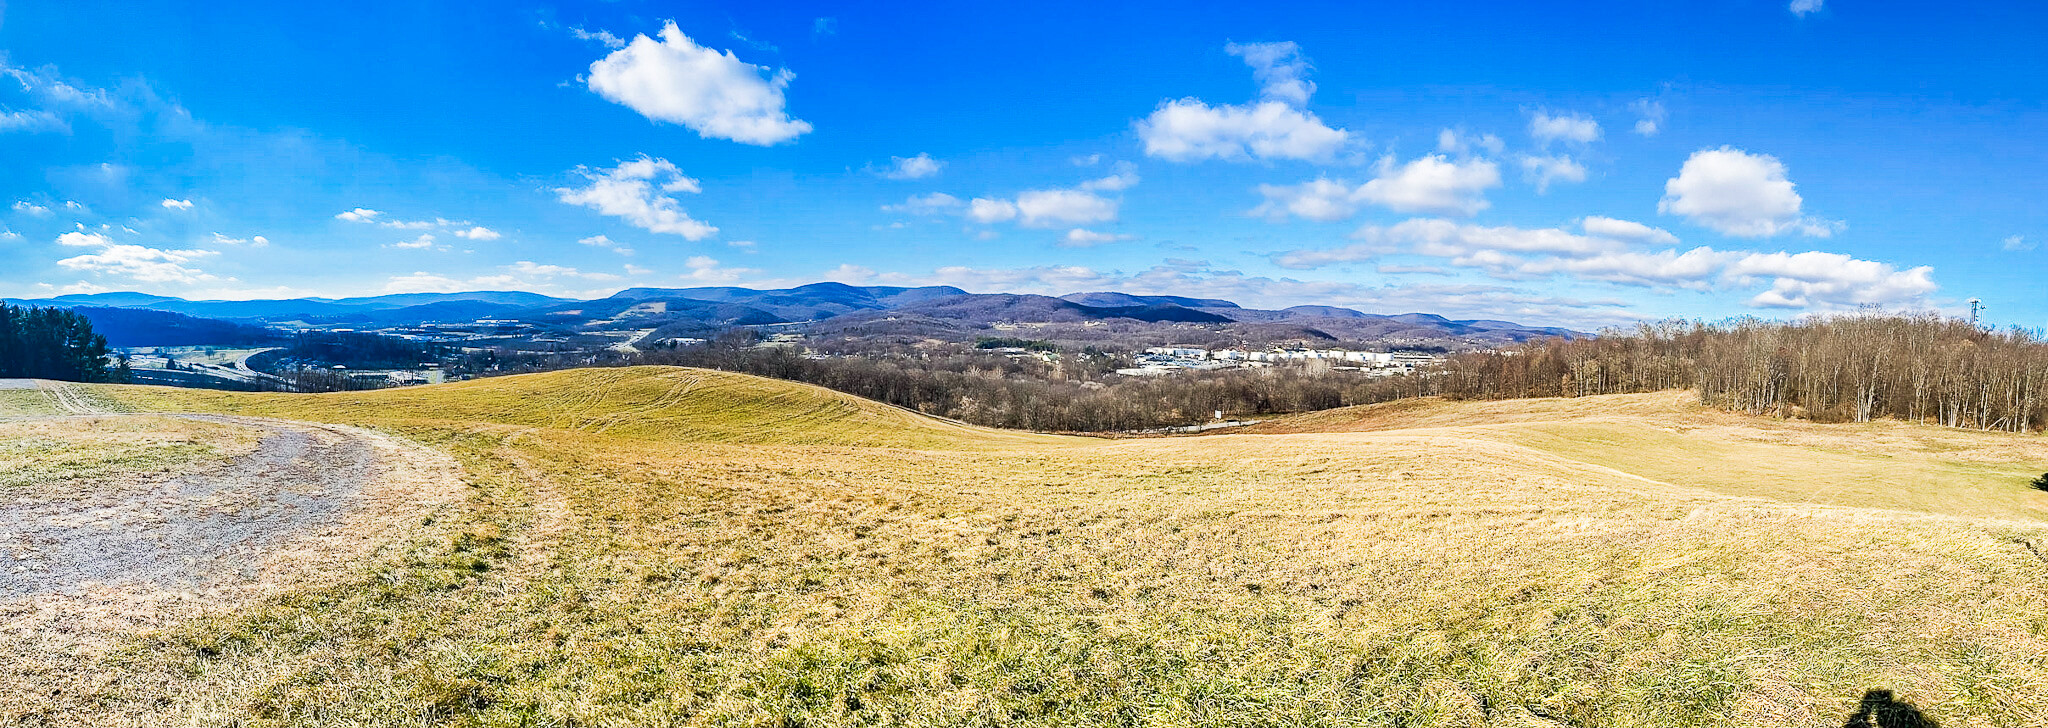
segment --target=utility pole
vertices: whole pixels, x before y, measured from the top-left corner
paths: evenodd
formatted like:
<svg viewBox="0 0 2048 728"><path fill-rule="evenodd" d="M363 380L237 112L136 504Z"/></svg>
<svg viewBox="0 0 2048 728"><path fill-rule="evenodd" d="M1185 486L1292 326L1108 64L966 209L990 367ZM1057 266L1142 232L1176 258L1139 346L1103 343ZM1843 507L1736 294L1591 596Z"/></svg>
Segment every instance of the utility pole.
<svg viewBox="0 0 2048 728"><path fill-rule="evenodd" d="M1973 328L1979 328L1980 313L1985 307L1980 299L1976 298L1972 298L1967 301L1970 311L1970 322Z"/></svg>

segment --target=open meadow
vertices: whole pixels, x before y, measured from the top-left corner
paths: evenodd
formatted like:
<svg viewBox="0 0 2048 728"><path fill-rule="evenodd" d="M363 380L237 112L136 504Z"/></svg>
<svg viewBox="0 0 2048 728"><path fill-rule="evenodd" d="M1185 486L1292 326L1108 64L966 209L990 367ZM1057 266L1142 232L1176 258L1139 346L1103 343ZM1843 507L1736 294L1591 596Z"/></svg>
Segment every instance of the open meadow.
<svg viewBox="0 0 2048 728"><path fill-rule="evenodd" d="M2048 439L1887 422L1828 425L1738 416L1702 408L1683 392L1490 402L1413 400L1283 418L1230 434L1119 440L1041 435L964 426L804 385L704 370L639 367L566 371L392 390L304 395L87 384L0 392L0 503L82 497L163 471L230 468L274 420L346 425L452 457L444 501L423 485L372 509L395 514L311 566L320 575L191 607L188 616L65 643L24 617L0 631L0 650L58 649L0 670L0 723L29 725L908 726L1841 726L1869 690L1889 690L1947 728L2048 725L2048 495L2026 484L2048 467ZM151 413L203 413L231 419L163 419Z"/></svg>

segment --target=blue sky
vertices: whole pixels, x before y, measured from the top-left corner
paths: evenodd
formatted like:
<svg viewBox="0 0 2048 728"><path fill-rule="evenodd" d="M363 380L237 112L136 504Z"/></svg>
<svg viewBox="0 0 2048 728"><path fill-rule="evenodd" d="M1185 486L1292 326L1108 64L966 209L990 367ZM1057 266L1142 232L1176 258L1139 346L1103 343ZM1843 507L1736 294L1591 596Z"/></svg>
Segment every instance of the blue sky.
<svg viewBox="0 0 2048 728"><path fill-rule="evenodd" d="M1964 298L1984 298L1990 322L2042 325L2048 301L2035 285L2048 241L2046 12L2023 2L1917 5L1846 0L1572 3L1567 10L1528 3L1038 4L999 11L953 5L744 3L128 3L8 1L0 17L0 296L130 289L208 299L510 288L591 297L629 286L786 285L822 280L1056 294L1103 289L1230 298L1251 305L1326 304L1588 326L1659 317L1789 316L1870 306L1961 313Z"/></svg>

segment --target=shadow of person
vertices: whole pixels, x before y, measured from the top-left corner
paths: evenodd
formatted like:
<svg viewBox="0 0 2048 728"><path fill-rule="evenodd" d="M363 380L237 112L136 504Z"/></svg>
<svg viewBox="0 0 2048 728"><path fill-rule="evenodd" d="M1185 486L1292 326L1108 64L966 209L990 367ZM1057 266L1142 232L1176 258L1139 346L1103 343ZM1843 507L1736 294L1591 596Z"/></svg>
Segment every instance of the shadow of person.
<svg viewBox="0 0 2048 728"><path fill-rule="evenodd" d="M1897 700L1891 690L1871 689L1864 694L1856 711L1849 716L1843 728L1939 728L1939 724L1924 714L1910 703Z"/></svg>

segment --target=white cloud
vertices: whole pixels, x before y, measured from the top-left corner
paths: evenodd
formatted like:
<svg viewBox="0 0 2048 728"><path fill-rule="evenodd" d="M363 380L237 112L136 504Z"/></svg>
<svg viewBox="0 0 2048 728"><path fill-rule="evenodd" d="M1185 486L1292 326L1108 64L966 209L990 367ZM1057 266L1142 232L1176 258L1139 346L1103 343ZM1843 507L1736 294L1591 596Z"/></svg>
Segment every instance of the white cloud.
<svg viewBox="0 0 2048 728"><path fill-rule="evenodd" d="M606 236L601 234L579 239L578 243L589 246L607 249L619 254L629 256L633 255L635 251L631 248L611 240Z"/></svg>
<svg viewBox="0 0 2048 728"><path fill-rule="evenodd" d="M431 234L427 234L423 233L416 238L410 241L402 241L394 243L388 246L389 247L400 249L434 249L436 237Z"/></svg>
<svg viewBox="0 0 2048 728"><path fill-rule="evenodd" d="M1582 230L1589 235L1636 243L1666 245L1677 245L1680 241L1675 235L1665 230L1637 222L1600 216L1588 216L1579 220Z"/></svg>
<svg viewBox="0 0 2048 728"><path fill-rule="evenodd" d="M960 209L964 203L956 197L940 192L935 192L924 195L911 195L904 203L893 205L884 205L881 209L887 212L899 212L920 215L932 215L951 212Z"/></svg>
<svg viewBox="0 0 2048 728"><path fill-rule="evenodd" d="M885 178L897 180L910 180L926 178L938 174L945 163L932 158L926 153L921 153L914 157L892 157L892 166L882 173Z"/></svg>
<svg viewBox="0 0 2048 728"><path fill-rule="evenodd" d="M1500 154L1506 145L1498 136L1491 134L1469 135L1448 128L1440 131L1438 137L1438 151L1465 157L1481 151L1494 154Z"/></svg>
<svg viewBox="0 0 2048 728"><path fill-rule="evenodd" d="M1460 268L1475 269L1505 281L1557 276L1629 286L1679 288L1701 291L1768 287L1747 299L1750 307L1837 310L1872 304L1893 307L1923 306L1936 288L1930 266L1902 270L1891 264L1822 251L1792 252L1724 251L1706 247L1644 251L1626 249L1630 243L1676 244L1677 238L1662 230L1624 220L1590 216L1579 221L1583 235L1552 228L1487 227L1432 219L1416 219L1385 227L1366 225L1353 234L1359 242L1332 249L1286 251L1273 256L1274 264L1295 270L1378 260L1386 256L1423 256Z"/></svg>
<svg viewBox="0 0 2048 728"><path fill-rule="evenodd" d="M115 245L115 241L106 235L98 233L91 233L78 231L63 233L57 237L56 242L63 246L80 247L105 247Z"/></svg>
<svg viewBox="0 0 2048 728"><path fill-rule="evenodd" d="M1316 115L1302 110L1316 86L1305 78L1309 66L1293 42L1227 45L1226 51L1243 58L1260 84L1261 101L1246 105L1221 104L1213 106L1193 97L1164 101L1149 117L1134 124L1148 155L1174 161L1273 159L1325 160L1331 158L1351 140L1349 131L1328 127Z"/></svg>
<svg viewBox="0 0 2048 728"><path fill-rule="evenodd" d="M166 198L160 203L163 208L184 211L190 210L194 207L194 203L187 199L174 199Z"/></svg>
<svg viewBox="0 0 2048 728"><path fill-rule="evenodd" d="M623 48L627 45L625 40L607 31L601 29L593 32L580 27L571 26L568 31L579 40L598 42L608 48L617 49Z"/></svg>
<svg viewBox="0 0 2048 728"><path fill-rule="evenodd" d="M1226 105L1211 106L1193 97L1166 102L1136 126L1147 155L1174 161L1274 159L1323 160L1333 157L1350 139L1349 131L1329 127L1314 115L1277 101L1266 101L1248 106Z"/></svg>
<svg viewBox="0 0 2048 728"><path fill-rule="evenodd" d="M2035 250L2036 244L2025 240L2023 236L2017 235L2013 235L2007 237L2002 240L2002 249L2006 251L2013 251L2018 252Z"/></svg>
<svg viewBox="0 0 2048 728"><path fill-rule="evenodd" d="M233 238L215 231L212 235L211 242L221 245L242 245L246 244L252 247L266 247L269 242L266 237L258 235L247 238Z"/></svg>
<svg viewBox="0 0 2048 728"><path fill-rule="evenodd" d="M216 280L216 277L190 266L192 262L215 255L216 251L196 250L166 250L130 244L112 244L100 248L97 252L58 260L58 266L97 275L121 277L144 283L193 283Z"/></svg>
<svg viewBox="0 0 2048 728"><path fill-rule="evenodd" d="M1305 105L1317 86L1305 78L1310 67L1296 43L1288 41L1267 43L1227 44L1225 48L1227 53L1241 57L1253 70L1255 80L1259 81L1261 97L1300 106Z"/></svg>
<svg viewBox="0 0 2048 728"><path fill-rule="evenodd" d="M458 280L422 271L405 276L395 276L389 279L383 289L387 293L405 293L425 292L448 293L463 291L463 283Z"/></svg>
<svg viewBox="0 0 2048 728"><path fill-rule="evenodd" d="M1008 200L981 198L975 198L970 201L967 216L974 221L984 223L990 223L1014 219L1018 213L1016 205Z"/></svg>
<svg viewBox="0 0 2048 728"><path fill-rule="evenodd" d="M1576 113L1567 113L1555 116L1543 110L1537 110L1531 114L1529 132L1533 138L1545 145L1558 141L1565 141L1584 144L1598 140L1601 135L1600 126L1591 117Z"/></svg>
<svg viewBox="0 0 2048 728"><path fill-rule="evenodd" d="M1661 102L1647 98L1641 98L1630 103L1629 108L1637 113L1638 119L1634 125L1634 132L1645 137L1656 135L1661 129L1664 122L1667 118L1667 111Z"/></svg>
<svg viewBox="0 0 2048 728"><path fill-rule="evenodd" d="M608 273L586 272L572 267L547 264L540 264L530 261L519 261L514 264L506 267L506 271L519 276L541 278L566 277L597 281L611 281L620 280L620 276Z"/></svg>
<svg viewBox="0 0 2048 728"><path fill-rule="evenodd" d="M488 241L500 239L502 235L497 232L481 226L475 226L465 230L456 230L453 234L458 237L480 241Z"/></svg>
<svg viewBox="0 0 2048 728"><path fill-rule="evenodd" d="M1135 172L1135 166L1127 162L1119 162L1114 167L1114 173L1108 176L1082 182L1079 186L1080 190L1095 191L1107 191L1114 192L1126 190L1138 184L1140 179Z"/></svg>
<svg viewBox="0 0 2048 728"><path fill-rule="evenodd" d="M1802 198L1795 191L1785 166L1774 156L1748 153L1725 145L1719 149L1701 150L1688 157L1678 176L1667 181L1666 192L1658 207L1660 213L1681 215L1695 223L1729 236L1750 238L1769 237L1792 231L1815 237L1828 237L1843 226L1839 222L1801 216Z"/></svg>
<svg viewBox="0 0 2048 728"><path fill-rule="evenodd" d="M1518 158L1523 170L1525 178L1534 184L1539 194L1545 193L1550 185L1555 182L1583 182L1586 178L1587 172L1584 166L1565 154L1543 156L1531 155L1523 155Z"/></svg>
<svg viewBox="0 0 2048 728"><path fill-rule="evenodd" d="M44 217L51 214L50 210L44 206L35 204L25 201L17 201L12 205L12 209L18 212L22 212L37 217Z"/></svg>
<svg viewBox="0 0 2048 728"><path fill-rule="evenodd" d="M736 283L748 277L760 274L760 270L749 268L723 267L717 259L700 255L686 259L685 264L689 271L678 277L701 284L722 285Z"/></svg>
<svg viewBox="0 0 2048 728"><path fill-rule="evenodd" d="M1392 156L1382 157L1376 168L1378 177L1361 186L1355 193L1355 199L1380 205L1396 211L1441 214L1472 215L1490 206L1483 196L1486 190L1501 185L1497 165L1485 159L1451 160L1441 155L1429 155L1396 167Z"/></svg>
<svg viewBox="0 0 2048 728"><path fill-rule="evenodd" d="M1072 165L1085 167L1094 165L1098 163L1103 159L1103 155L1099 153L1095 153L1087 155L1071 157L1069 160Z"/></svg>
<svg viewBox="0 0 2048 728"><path fill-rule="evenodd" d="M1750 299L1749 304L1758 307L1832 310L1867 305L1890 307L1924 305L1925 298L1939 287L1932 281L1932 268L1925 265L1901 271L1891 264L1854 258L1843 254L1812 251L1794 254L1782 252L1751 254L1730 265L1725 275L1739 283L1748 283L1752 278L1773 277L1771 288Z"/></svg>
<svg viewBox="0 0 2048 728"><path fill-rule="evenodd" d="M748 252L752 252L757 245L756 241L748 240L734 240L727 243L729 247L742 249Z"/></svg>
<svg viewBox="0 0 2048 728"><path fill-rule="evenodd" d="M1068 231L1060 243L1061 247L1087 247L1135 239L1135 236L1127 234L1114 234L1098 232L1080 228L1075 228Z"/></svg>
<svg viewBox="0 0 2048 728"><path fill-rule="evenodd" d="M653 273L653 269L643 267L631 264L626 264L623 268L628 275L635 276L641 276Z"/></svg>
<svg viewBox="0 0 2048 728"><path fill-rule="evenodd" d="M346 221L364 223L372 222L378 217L382 215L380 211L360 207L349 211L338 213L334 218Z"/></svg>
<svg viewBox="0 0 2048 728"><path fill-rule="evenodd" d="M1356 190L1347 184L1322 178L1295 185L1280 185L1260 184L1257 189L1266 201L1251 211L1253 215L1266 217L1277 221L1289 215L1322 222L1341 220L1355 214L1358 204L1354 196Z"/></svg>
<svg viewBox="0 0 2048 728"><path fill-rule="evenodd" d="M692 242L717 234L718 228L691 218L671 193L702 191L697 180L684 176L676 166L665 159L642 155L636 159L622 162L609 170L593 170L579 166L575 172L589 180L589 186L578 188L559 188L555 190L562 202L588 207L604 215L618 217L650 232L679 235Z"/></svg>
<svg viewBox="0 0 2048 728"><path fill-rule="evenodd" d="M865 285L876 277L876 271L868 267L851 264L842 264L821 274L818 280L827 281L834 281L854 285Z"/></svg>
<svg viewBox="0 0 2048 728"><path fill-rule="evenodd" d="M1789 5L1789 9L1794 15L1804 16L1821 9L1823 5L1823 0L1792 0Z"/></svg>
<svg viewBox="0 0 2048 728"><path fill-rule="evenodd" d="M1117 216L1119 202L1084 190L1051 189L1024 191L1017 196L1015 203L1019 224L1031 227L1047 227L1058 225L1089 224L1114 220Z"/></svg>
<svg viewBox="0 0 2048 728"><path fill-rule="evenodd" d="M783 68L763 77L768 68L740 61L729 51L722 52L697 45L670 20L659 33L661 41L637 34L628 45L591 64L587 81L589 88L608 100L624 105L650 119L684 125L705 137L765 146L788 141L812 130L810 123L788 117L783 93L795 74Z"/></svg>
<svg viewBox="0 0 2048 728"><path fill-rule="evenodd" d="M1428 155L1398 166L1392 156L1382 158L1376 166L1376 178L1354 188L1346 181L1323 178L1295 185L1260 185L1257 189L1266 200L1249 212L1278 222L1290 215L1326 223L1351 217L1363 204L1377 204L1397 211L1470 216L1490 206L1483 192L1500 184L1499 168L1492 162L1481 158L1452 159L1443 155Z"/></svg>
<svg viewBox="0 0 2048 728"><path fill-rule="evenodd" d="M0 239L13 240L17 240L23 238L20 234L4 228L0 228Z"/></svg>

